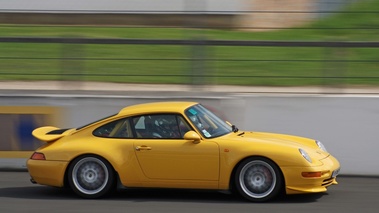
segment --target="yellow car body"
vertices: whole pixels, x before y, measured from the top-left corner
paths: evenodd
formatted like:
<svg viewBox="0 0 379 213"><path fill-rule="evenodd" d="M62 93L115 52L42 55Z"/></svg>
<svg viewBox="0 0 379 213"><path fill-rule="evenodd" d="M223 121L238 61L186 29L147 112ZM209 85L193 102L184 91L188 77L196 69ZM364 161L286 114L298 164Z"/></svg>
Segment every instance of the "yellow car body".
<svg viewBox="0 0 379 213"><path fill-rule="evenodd" d="M33 182L39 184L60 187L70 186L78 195L87 198L97 198L109 193L119 183L126 187L181 188L227 190L233 189L249 200L254 201L265 201L273 198L283 191L289 194L324 192L329 185L337 184L336 179L340 166L338 161L317 141L306 138L280 134L241 131L221 120L198 103L190 102L159 102L130 106L123 109L117 114L77 129L61 129L54 127L42 127L33 131L33 135L40 140L47 142L39 148L27 162L27 167ZM161 126L161 135L151 132L148 128ZM166 122L175 126L163 128ZM177 132L176 136L166 131ZM168 118L173 118L173 122L169 123Z"/></svg>

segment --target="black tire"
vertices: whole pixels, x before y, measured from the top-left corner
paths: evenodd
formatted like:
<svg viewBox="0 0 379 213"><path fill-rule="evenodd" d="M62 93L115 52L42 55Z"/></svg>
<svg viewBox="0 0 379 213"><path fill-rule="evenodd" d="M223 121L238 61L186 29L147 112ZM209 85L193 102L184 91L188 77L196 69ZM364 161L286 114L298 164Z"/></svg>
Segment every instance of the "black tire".
<svg viewBox="0 0 379 213"><path fill-rule="evenodd" d="M235 187L236 191L243 197L250 201L257 202L264 202L272 199L276 197L280 192L282 188L283 181L281 173L277 165L270 160L260 157L250 157L252 158L245 159L238 167L236 171L234 179Z"/></svg>
<svg viewBox="0 0 379 213"><path fill-rule="evenodd" d="M76 159L70 164L68 172L68 181L71 188L75 193L84 198L88 198L93 199L102 197L112 192L115 187L115 176L114 171L111 165L105 160L99 157L90 155L92 156L83 156Z"/></svg>

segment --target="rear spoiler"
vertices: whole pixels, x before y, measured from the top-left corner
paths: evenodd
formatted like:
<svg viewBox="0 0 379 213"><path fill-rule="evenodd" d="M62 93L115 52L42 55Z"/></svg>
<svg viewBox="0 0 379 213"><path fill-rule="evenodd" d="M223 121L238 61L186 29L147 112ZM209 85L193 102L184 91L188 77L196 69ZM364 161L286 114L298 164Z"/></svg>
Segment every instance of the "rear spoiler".
<svg viewBox="0 0 379 213"><path fill-rule="evenodd" d="M38 128L34 130L33 129L32 135L39 140L49 143L59 139L66 135L64 134L63 133L70 129L61 129L56 127L50 126L45 126L43 127Z"/></svg>

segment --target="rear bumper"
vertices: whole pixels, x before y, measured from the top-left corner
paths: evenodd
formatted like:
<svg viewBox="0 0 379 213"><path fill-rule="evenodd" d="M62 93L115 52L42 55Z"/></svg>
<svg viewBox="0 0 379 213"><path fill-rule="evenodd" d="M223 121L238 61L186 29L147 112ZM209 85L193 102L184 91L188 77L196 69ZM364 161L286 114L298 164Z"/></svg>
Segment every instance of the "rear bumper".
<svg viewBox="0 0 379 213"><path fill-rule="evenodd" d="M37 183L42 185L46 185L59 187L63 187L64 185L64 178L66 167L67 169L68 162L58 161L36 160L29 159L27 162L27 166L29 174L30 174L32 183Z"/></svg>
<svg viewBox="0 0 379 213"><path fill-rule="evenodd" d="M338 184L335 177L339 174L340 165L337 159L330 155L330 156L320 161L323 165L314 167L291 167L281 168L285 179L286 187L286 193L289 194L314 193L323 192L327 191L327 187L334 184ZM321 172L321 177L312 177L311 178L302 176L302 172Z"/></svg>

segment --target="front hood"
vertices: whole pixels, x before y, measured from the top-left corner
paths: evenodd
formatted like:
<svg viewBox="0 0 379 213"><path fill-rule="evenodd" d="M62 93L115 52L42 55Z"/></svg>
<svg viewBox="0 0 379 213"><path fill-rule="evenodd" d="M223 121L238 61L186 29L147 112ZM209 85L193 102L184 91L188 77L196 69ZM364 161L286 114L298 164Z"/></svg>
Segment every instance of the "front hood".
<svg viewBox="0 0 379 213"><path fill-rule="evenodd" d="M262 132L255 132L239 131L236 133L232 133L222 137L229 142L252 143L256 145L255 147L267 147L272 146L276 148L290 148L298 150L300 148L306 151L311 155L318 159L322 159L329 156L329 153L325 152L318 147L314 139L311 139L297 136L281 134Z"/></svg>
<svg viewBox="0 0 379 213"><path fill-rule="evenodd" d="M304 147L305 146L310 148L314 148L318 149L318 147L315 142L315 140L307 138L297 136L281 134L262 132L239 132L236 134L232 135L233 138L239 140L257 141L261 142L272 143L284 144L290 146Z"/></svg>

